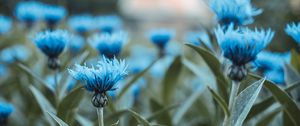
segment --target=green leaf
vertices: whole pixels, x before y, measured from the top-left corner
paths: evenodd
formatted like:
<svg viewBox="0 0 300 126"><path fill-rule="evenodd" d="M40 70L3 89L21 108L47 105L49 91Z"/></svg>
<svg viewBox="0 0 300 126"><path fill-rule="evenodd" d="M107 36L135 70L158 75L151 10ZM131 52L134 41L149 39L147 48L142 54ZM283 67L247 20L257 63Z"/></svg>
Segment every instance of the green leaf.
<svg viewBox="0 0 300 126"><path fill-rule="evenodd" d="M153 61L150 65L141 72L137 74L129 81L125 84L124 88L122 88L122 89L117 97L118 100L127 92L134 83L135 82L145 74L158 60L158 59L154 61Z"/></svg>
<svg viewBox="0 0 300 126"><path fill-rule="evenodd" d="M291 64L298 72L299 74L300 72L300 54L298 54L296 50L292 50L291 53Z"/></svg>
<svg viewBox="0 0 300 126"><path fill-rule="evenodd" d="M299 119L300 115L300 111L296 104L287 93L271 82L270 81L266 81L265 86L272 94L275 100L279 102L284 108L284 112L286 113L296 126L299 125L300 125L300 121ZM255 76L252 77L260 78L261 77Z"/></svg>
<svg viewBox="0 0 300 126"><path fill-rule="evenodd" d="M298 72L297 74L297 71L288 64L285 64L284 70L286 83L289 84L291 84L300 80L300 76Z"/></svg>
<svg viewBox="0 0 300 126"><path fill-rule="evenodd" d="M193 45L189 44L185 44L189 47L195 50L203 59L211 70L215 76L215 77L217 80L217 84L218 90L225 101L228 101L227 87L229 86L228 82L225 77L221 69L221 64L217 57L210 52L205 49L201 47L197 47Z"/></svg>
<svg viewBox="0 0 300 126"><path fill-rule="evenodd" d="M268 126L272 121L281 111L281 109L279 108L277 109L276 109L272 111L264 116L258 121L257 120L256 126Z"/></svg>
<svg viewBox="0 0 300 126"><path fill-rule="evenodd" d="M176 108L174 107L165 107L161 104L155 100L154 99L150 99L150 101L151 109L154 114L151 116L147 118L150 121L155 119L158 122L162 124L169 125L169 126L173 125L172 123L172 119L169 113L170 112L166 110L171 110L172 108ZM174 105L169 105L172 106ZM161 114L158 114L159 113Z"/></svg>
<svg viewBox="0 0 300 126"><path fill-rule="evenodd" d="M65 121L69 123L73 120L75 113L76 108L80 105L79 104L83 97L84 93L83 87L81 86L73 90L65 97L63 99L59 104L58 107L58 111L57 113L58 117Z"/></svg>
<svg viewBox="0 0 300 126"><path fill-rule="evenodd" d="M143 117L137 113L129 109L126 111L129 112L141 125L146 126L151 126L151 124Z"/></svg>
<svg viewBox="0 0 300 126"><path fill-rule="evenodd" d="M54 114L50 112L47 111L47 112L59 125L60 126L68 126L68 124L63 121Z"/></svg>
<svg viewBox="0 0 300 126"><path fill-rule="evenodd" d="M262 87L265 80L265 78L264 78L252 84L242 91L236 98L235 105L234 103L230 118L232 126L242 126L242 125L248 114L256 99L257 98L260 91Z"/></svg>
<svg viewBox="0 0 300 126"><path fill-rule="evenodd" d="M192 62L186 59L182 59L184 60L182 62L185 67L197 76L200 77L202 76L201 72L199 67L195 66L197 65Z"/></svg>
<svg viewBox="0 0 300 126"><path fill-rule="evenodd" d="M93 122L80 115L77 114L75 117L77 121L82 125L80 126L94 126Z"/></svg>
<svg viewBox="0 0 300 126"><path fill-rule="evenodd" d="M225 99L221 99L223 98L219 96L214 90L209 87L208 88L211 93L213 97L221 107L223 110L224 113L228 118L230 114L227 103L223 100Z"/></svg>
<svg viewBox="0 0 300 126"><path fill-rule="evenodd" d="M189 110L193 104L199 97L202 93L203 93L204 89L203 87L202 89L196 90L192 93L190 97L186 97L188 98L184 101L183 102L182 106L177 110L173 118L174 124L177 125L178 125L184 115Z"/></svg>
<svg viewBox="0 0 300 126"><path fill-rule="evenodd" d="M255 104L252 108L246 120L248 120L254 117L262 112L272 105L275 101L274 97L270 96L259 103ZM297 82L293 84L290 84L290 86L284 89L287 92L293 91L292 90L297 88L300 87L300 82ZM267 79L265 83L272 83L268 81ZM253 76L252 74L251 76ZM256 79L256 76L255 77Z"/></svg>
<svg viewBox="0 0 300 126"><path fill-rule="evenodd" d="M154 112L153 113L153 114L146 118L147 120L152 121L156 119L157 119L162 116L162 117L166 118L166 117L170 118L171 117L169 115L165 116L165 114L168 114L168 112L176 108L177 108L182 104L173 104L175 105L171 105L163 108ZM168 119L170 120L172 119Z"/></svg>
<svg viewBox="0 0 300 126"><path fill-rule="evenodd" d="M33 86L30 85L29 87L34 96L42 111L46 117L51 126L53 126L54 125L51 119L47 117L49 116L46 115L48 115L47 113L48 111L52 113L55 113L56 111L52 105L50 103L40 91Z"/></svg>
<svg viewBox="0 0 300 126"><path fill-rule="evenodd" d="M171 98L172 100L173 93L176 87L180 73L182 67L181 58L180 56L177 56L174 60L173 62L167 71L164 78L162 82L162 88L161 92L164 103L164 104L168 104L167 105L171 103Z"/></svg>

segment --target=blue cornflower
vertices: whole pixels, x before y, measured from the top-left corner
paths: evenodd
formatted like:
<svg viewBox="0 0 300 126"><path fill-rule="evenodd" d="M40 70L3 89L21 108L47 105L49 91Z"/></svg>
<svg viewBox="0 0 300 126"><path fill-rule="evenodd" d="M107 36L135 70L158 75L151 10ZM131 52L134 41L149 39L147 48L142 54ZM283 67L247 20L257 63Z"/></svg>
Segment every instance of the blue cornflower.
<svg viewBox="0 0 300 126"><path fill-rule="evenodd" d="M41 4L43 3L32 1L28 2L19 2L16 7L15 13L17 18L21 21L26 23L30 25L38 21L42 18L43 10L43 6L45 5Z"/></svg>
<svg viewBox="0 0 300 126"><path fill-rule="evenodd" d="M69 73L77 80L82 82L84 86L88 91L102 94L107 92L108 91L114 90L116 89L115 85L116 85L118 81L122 80L127 74L127 66L124 60L110 59L112 60L105 58L103 55L103 60L98 62L99 63L95 66L97 67L91 67L83 66L76 64L74 69L69 69Z"/></svg>
<svg viewBox="0 0 300 126"><path fill-rule="evenodd" d="M26 47L23 45L18 44L11 47L7 48L5 48L5 49L1 51L0 56L0 61L4 62L9 64L14 63L18 61L24 62L25 61L29 58L30 54L30 52L27 47Z"/></svg>
<svg viewBox="0 0 300 126"><path fill-rule="evenodd" d="M173 30L169 29L153 29L155 30L151 30L148 35L150 40L151 40L152 44L153 43L161 49L164 49L167 44L172 38L175 34L175 32Z"/></svg>
<svg viewBox="0 0 300 126"><path fill-rule="evenodd" d="M94 27L94 19L91 15L85 14L81 15L78 15L70 17L68 21L68 24L71 29L81 34L83 34L90 31L94 29L95 25Z"/></svg>
<svg viewBox="0 0 300 126"><path fill-rule="evenodd" d="M97 34L93 35L90 39L89 42L92 47L98 50L99 53L109 58L113 58L114 56L118 56L118 55L121 51L123 46L127 41L128 40L127 33L123 32L115 32L117 33L108 34L110 33Z"/></svg>
<svg viewBox="0 0 300 126"><path fill-rule="evenodd" d="M56 30L54 31L48 31L40 32L35 36L34 40L33 40L38 48L46 55L50 58L57 58L63 51L65 47L65 45L69 42L70 38L69 33L63 30Z"/></svg>
<svg viewBox="0 0 300 126"><path fill-rule="evenodd" d="M263 51L257 55L257 60L256 58L255 64L257 64L258 70L260 72L270 80L276 83L277 84L284 84L284 65L285 63L289 63L291 56L290 58L290 53L278 53Z"/></svg>
<svg viewBox="0 0 300 126"><path fill-rule="evenodd" d="M244 25L252 23L254 21L253 16L259 15L263 11L260 9L254 8L251 4L251 0L212 0L210 4L211 9L213 10L216 15L217 20L220 22L220 23L229 25L227 24L233 23L236 25Z"/></svg>
<svg viewBox="0 0 300 126"><path fill-rule="evenodd" d="M285 32L290 36L299 44L300 44L300 21L298 24L294 23L287 24L286 29L285 27Z"/></svg>
<svg viewBox="0 0 300 126"><path fill-rule="evenodd" d="M76 54L78 53L84 48L85 44L85 39L82 37L78 35L73 35L69 43L68 44L69 49L72 54Z"/></svg>
<svg viewBox="0 0 300 126"><path fill-rule="evenodd" d="M104 16L99 16L95 18L95 23L97 28L102 32L112 33L114 31L120 28L122 24L121 18L116 15L106 15Z"/></svg>
<svg viewBox="0 0 300 126"><path fill-rule="evenodd" d="M12 26L12 22L11 18L10 18L6 16L0 15L0 35L4 34L10 31Z"/></svg>
<svg viewBox="0 0 300 126"><path fill-rule="evenodd" d="M218 27L215 31L216 36L217 40L220 45L223 52L224 57L230 60L234 65L238 66L242 66L256 59L256 55L265 48L272 39L274 35L274 32L269 29L265 31L264 30L260 30L260 31L256 29L253 31L249 29L245 28L239 29L234 30L232 25L230 26L229 26L227 30L224 32L222 28Z"/></svg>
<svg viewBox="0 0 300 126"><path fill-rule="evenodd" d="M67 13L65 8L61 6L45 5L44 6L43 13L43 17L45 21L46 21L49 26L51 26L55 25L61 21L66 15Z"/></svg>
<svg viewBox="0 0 300 126"><path fill-rule="evenodd" d="M2 119L3 120L5 120L5 119L9 117L7 116L11 116L10 115L14 110L14 109L13 105L12 105L8 103L0 102L0 123Z"/></svg>
<svg viewBox="0 0 300 126"><path fill-rule="evenodd" d="M1 78L7 74L8 70L7 66L6 66L2 64L0 64L0 78Z"/></svg>

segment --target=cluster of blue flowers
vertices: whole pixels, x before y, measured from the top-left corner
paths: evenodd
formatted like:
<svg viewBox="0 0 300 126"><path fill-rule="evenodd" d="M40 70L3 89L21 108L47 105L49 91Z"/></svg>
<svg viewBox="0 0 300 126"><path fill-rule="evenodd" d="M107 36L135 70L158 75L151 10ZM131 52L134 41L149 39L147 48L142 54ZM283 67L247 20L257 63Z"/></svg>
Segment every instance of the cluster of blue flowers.
<svg viewBox="0 0 300 126"><path fill-rule="evenodd" d="M0 61L5 63L7 64L11 64L17 62L22 62L26 61L29 57L30 56L30 52L27 48L26 46L19 44L15 45L12 45L14 46L3 49L0 53Z"/></svg>
<svg viewBox="0 0 300 126"><path fill-rule="evenodd" d="M46 4L34 1L31 1L27 2L19 2L16 8L16 13L15 11L16 16L20 21L24 22L30 27L35 23L39 21L44 20L47 24L49 28L53 28L56 25L65 17L67 13L64 7L51 5Z"/></svg>

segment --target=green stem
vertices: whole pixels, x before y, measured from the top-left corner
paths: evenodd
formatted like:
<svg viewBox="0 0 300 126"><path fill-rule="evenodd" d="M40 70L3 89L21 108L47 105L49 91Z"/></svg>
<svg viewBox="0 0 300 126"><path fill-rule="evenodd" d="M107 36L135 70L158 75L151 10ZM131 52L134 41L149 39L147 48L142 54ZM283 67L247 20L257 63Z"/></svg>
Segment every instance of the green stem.
<svg viewBox="0 0 300 126"><path fill-rule="evenodd" d="M101 107L97 108L97 110L98 122L99 126L104 126L103 112L103 107Z"/></svg>
<svg viewBox="0 0 300 126"><path fill-rule="evenodd" d="M59 85L58 78L59 70L57 69L58 70L54 70L54 76L55 90L55 95L56 105L58 105L59 99Z"/></svg>
<svg viewBox="0 0 300 126"><path fill-rule="evenodd" d="M229 106L229 110L232 114L232 110L234 105L236 101L236 96L237 98L239 88L240 82L234 81L232 81L230 96L229 100L229 104L228 108ZM223 126L230 126L230 117L227 116L226 115L223 123Z"/></svg>

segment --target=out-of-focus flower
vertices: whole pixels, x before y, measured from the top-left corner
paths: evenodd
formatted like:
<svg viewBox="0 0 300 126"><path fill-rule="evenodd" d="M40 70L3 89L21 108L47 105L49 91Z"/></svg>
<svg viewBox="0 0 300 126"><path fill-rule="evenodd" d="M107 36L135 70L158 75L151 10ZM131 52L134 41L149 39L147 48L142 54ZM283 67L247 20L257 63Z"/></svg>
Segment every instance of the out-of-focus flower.
<svg viewBox="0 0 300 126"><path fill-rule="evenodd" d="M224 32L221 27L217 27L219 28L215 30L216 37L219 44L220 45L223 52L224 57L230 60L232 64L229 69L228 75L231 79L235 81L242 81L247 74L247 71L246 64L255 60L258 53L262 51L270 42L274 36L274 32L269 29L265 31L266 30L258 30L256 29L253 31L247 28L236 29L233 29L233 25L230 25Z"/></svg>
<svg viewBox="0 0 300 126"><path fill-rule="evenodd" d="M241 66L246 64L256 59L257 54L261 51L269 44L272 39L274 35L274 32L269 29L265 31L266 30L258 30L256 29L253 31L247 28L243 28L234 30L232 26L232 25L224 32L219 26L215 31L218 43L219 43L223 52L224 57L230 60L234 65Z"/></svg>
<svg viewBox="0 0 300 126"><path fill-rule="evenodd" d="M68 24L71 29L79 33L79 34L83 34L88 32L94 29L95 28L94 23L94 19L91 15L85 14L81 15L79 15L71 16L68 21Z"/></svg>
<svg viewBox="0 0 300 126"><path fill-rule="evenodd" d="M290 23L289 25L288 23L285 29L285 32L290 36L300 45L300 23L295 24L297 23Z"/></svg>
<svg viewBox="0 0 300 126"><path fill-rule="evenodd" d="M105 15L103 16L99 16L95 18L95 24L98 29L102 32L111 33L116 30L120 29L120 28L122 24L122 20L116 15Z"/></svg>
<svg viewBox="0 0 300 126"><path fill-rule="evenodd" d="M78 53L84 48L85 44L85 39L82 37L78 35L73 35L71 38L70 42L68 44L69 49L72 54L76 54Z"/></svg>
<svg viewBox="0 0 300 126"><path fill-rule="evenodd" d="M57 24L65 17L67 13L64 7L60 6L46 5L44 5L43 13L43 17L46 22L50 28L51 27L52 27Z"/></svg>
<svg viewBox="0 0 300 126"><path fill-rule="evenodd" d="M13 105L12 105L8 103L0 102L0 122L3 123L4 121L5 120L9 117L14 110L14 109ZM0 125L4 125L5 124L0 124Z"/></svg>
<svg viewBox="0 0 300 126"><path fill-rule="evenodd" d="M0 78L6 75L8 70L7 68L8 67L2 64L0 64Z"/></svg>
<svg viewBox="0 0 300 126"><path fill-rule="evenodd" d="M2 35L10 31L12 26L12 22L11 18L10 18L6 16L0 15L0 35Z"/></svg>
<svg viewBox="0 0 300 126"><path fill-rule="evenodd" d="M15 45L11 47L5 48L5 49L1 51L0 56L0 61L4 62L9 64L14 63L18 61L24 62L25 61L29 58L30 54L30 52L27 47L17 44L19 45Z"/></svg>
<svg viewBox="0 0 300 126"><path fill-rule="evenodd" d="M148 35L148 36L152 43L153 43L157 46L162 50L164 49L167 44L172 38L175 34L175 32L173 30L169 29L154 29L150 31Z"/></svg>
<svg viewBox="0 0 300 126"><path fill-rule="evenodd" d="M290 53L278 53L263 51L257 55L257 60L256 58L255 64L257 64L258 70L260 72L270 80L276 83L277 84L284 84L284 64L289 62L291 58L290 55Z"/></svg>
<svg viewBox="0 0 300 126"><path fill-rule="evenodd" d="M94 48L98 50L99 53L109 58L113 58L114 56L118 56L122 49L123 45L127 42L128 38L128 37L127 33L123 32L115 32L117 33L107 34L109 33L97 34L93 35L89 40L90 45Z"/></svg>
<svg viewBox="0 0 300 126"><path fill-rule="evenodd" d="M36 22L42 19L43 11L43 7L44 5L42 3L34 1L31 1L27 2L19 2L16 7L15 13L17 18L21 21L27 23L29 25L31 25Z"/></svg>
<svg viewBox="0 0 300 126"><path fill-rule="evenodd" d="M192 44L196 46L201 46L200 40L201 41L207 46L212 49L213 49L213 47L211 43L210 39L207 33L203 31L196 31L192 32L187 32L185 35L185 41L187 41L187 42Z"/></svg>
<svg viewBox="0 0 300 126"><path fill-rule="evenodd" d="M47 86L51 91L55 92L57 86L55 80L55 75L51 75L47 75L49 76L46 76L45 81L46 79L47 84L46 82L47 85L44 86ZM58 77L56 78L58 82L62 79L62 75L61 74L57 74L56 76Z"/></svg>
<svg viewBox="0 0 300 126"><path fill-rule="evenodd" d="M63 52L64 49L66 44L68 43L70 39L70 35L67 31L61 30L55 30L53 31L49 31L39 32L35 37L33 40L38 48L47 56L48 56L48 67L52 69L56 69L60 67L60 64L58 59L59 55Z"/></svg>
<svg viewBox="0 0 300 126"><path fill-rule="evenodd" d="M83 66L76 64L74 69L69 69L69 72L76 80L81 81L86 89L91 92L95 92L93 97L92 102L95 107L104 107L107 103L106 91L111 91L116 89L115 85L127 75L127 66L124 60L111 59L111 60L104 57L104 55L101 62L100 60L96 66L97 67L91 67Z"/></svg>
<svg viewBox="0 0 300 126"><path fill-rule="evenodd" d="M229 25L227 24L233 23L236 25L243 25L250 24L254 21L253 16L259 15L263 11L260 9L254 8L251 4L251 0L212 0L210 3L210 5L211 9L215 12L217 20L222 24Z"/></svg>
<svg viewBox="0 0 300 126"><path fill-rule="evenodd" d="M168 46L167 44L165 50L164 51L165 55L172 56L177 56L181 54L182 48L181 49L182 46L177 42L171 42L173 43L169 43Z"/></svg>
<svg viewBox="0 0 300 126"><path fill-rule="evenodd" d="M33 41L34 41L37 47L46 55L50 58L57 58L63 51L65 47L65 45L69 42L70 38L70 36L67 31L61 30L57 30L53 31L46 31L38 33L35 37Z"/></svg>

